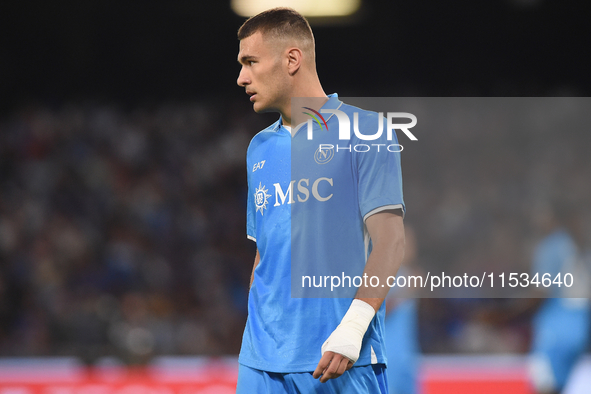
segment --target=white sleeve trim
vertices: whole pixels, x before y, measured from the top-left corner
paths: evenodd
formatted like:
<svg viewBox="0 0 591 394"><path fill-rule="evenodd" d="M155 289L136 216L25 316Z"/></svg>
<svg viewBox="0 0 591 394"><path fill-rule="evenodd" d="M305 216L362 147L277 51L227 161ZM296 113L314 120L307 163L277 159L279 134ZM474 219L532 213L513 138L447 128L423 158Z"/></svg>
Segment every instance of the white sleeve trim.
<svg viewBox="0 0 591 394"><path fill-rule="evenodd" d="M251 236L247 234L247 239L248 239L256 243L256 238Z"/></svg>
<svg viewBox="0 0 591 394"><path fill-rule="evenodd" d="M374 350L373 346L370 346L371 351L371 355L370 362L372 364L377 364L378 362L377 356Z"/></svg>
<svg viewBox="0 0 591 394"><path fill-rule="evenodd" d="M387 205L376 208L367 213L363 218L364 223L367 219L367 218L373 215L382 211L388 210L401 209L403 212L403 218L404 216L404 212L403 205L401 204L397 204L393 205Z"/></svg>

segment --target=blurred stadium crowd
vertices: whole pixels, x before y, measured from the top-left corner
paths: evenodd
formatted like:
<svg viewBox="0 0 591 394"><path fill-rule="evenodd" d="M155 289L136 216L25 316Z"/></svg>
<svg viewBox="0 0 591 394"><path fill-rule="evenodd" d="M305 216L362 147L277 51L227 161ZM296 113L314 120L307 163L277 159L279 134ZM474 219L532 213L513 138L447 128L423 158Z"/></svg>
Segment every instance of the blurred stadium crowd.
<svg viewBox="0 0 591 394"><path fill-rule="evenodd" d="M246 173L245 154L250 138L268 122L252 112L248 105L197 102L162 104L127 109L102 104L74 103L57 108L40 105L24 107L0 118L0 352L1 356L76 355L89 362L111 354L129 363L140 363L157 354L237 354L246 316L247 290L255 247L245 236ZM408 208L407 223L417 234L419 257L428 266L452 259L469 268L472 263L527 272L532 245L542 236L534 221L549 199L565 196L582 217L581 247L589 246L591 186L591 163L587 153L589 133L555 128L551 121L539 134L509 136L491 124L483 130L477 119L472 130L458 130L457 135L433 135L403 152L405 199ZM526 352L529 324L527 317L497 324L482 311L508 302L504 300L459 299L453 300L423 299L420 303L420 341L424 352Z"/></svg>
<svg viewBox="0 0 591 394"><path fill-rule="evenodd" d="M225 354L238 352L245 316L247 288L254 251L244 234L245 181L244 162L249 136L241 121L204 104L162 105L150 110L124 111L111 107L91 105L70 105L58 110L41 107L27 107L2 120L0 130L0 353L5 356L74 354L90 360L102 355L114 354L131 361L153 354Z"/></svg>

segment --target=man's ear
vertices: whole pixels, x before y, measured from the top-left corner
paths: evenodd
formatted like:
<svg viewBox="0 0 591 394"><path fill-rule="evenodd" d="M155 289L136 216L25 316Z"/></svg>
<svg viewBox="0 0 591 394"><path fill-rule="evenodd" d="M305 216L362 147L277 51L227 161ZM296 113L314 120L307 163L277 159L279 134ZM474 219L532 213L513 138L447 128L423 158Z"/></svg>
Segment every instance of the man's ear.
<svg viewBox="0 0 591 394"><path fill-rule="evenodd" d="M288 71L290 75L294 75L298 71L302 64L303 59L302 52L299 48L295 47L291 47L293 48L288 49L287 53L288 67Z"/></svg>

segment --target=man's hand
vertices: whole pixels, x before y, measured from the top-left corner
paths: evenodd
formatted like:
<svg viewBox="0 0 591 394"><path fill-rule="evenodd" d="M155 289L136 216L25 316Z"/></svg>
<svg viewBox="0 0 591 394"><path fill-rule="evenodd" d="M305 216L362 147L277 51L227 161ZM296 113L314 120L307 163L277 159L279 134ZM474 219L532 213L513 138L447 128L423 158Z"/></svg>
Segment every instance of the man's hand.
<svg viewBox="0 0 591 394"><path fill-rule="evenodd" d="M313 375L314 378L322 377L320 381L323 383L329 379L339 377L357 361L359 357L364 335L376 312L373 307L366 302L355 298L341 322L325 342L322 347L322 357Z"/></svg>
<svg viewBox="0 0 591 394"><path fill-rule="evenodd" d="M353 366L353 362L343 355L330 351L326 351L323 355L316 369L313 374L314 379L320 378L320 382L324 383L330 379L338 378L346 371Z"/></svg>

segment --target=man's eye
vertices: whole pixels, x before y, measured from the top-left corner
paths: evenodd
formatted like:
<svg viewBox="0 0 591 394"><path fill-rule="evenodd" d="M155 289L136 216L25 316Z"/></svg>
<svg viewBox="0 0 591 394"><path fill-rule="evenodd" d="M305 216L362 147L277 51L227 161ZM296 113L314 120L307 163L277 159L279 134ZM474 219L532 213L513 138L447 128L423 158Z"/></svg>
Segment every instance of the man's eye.
<svg viewBox="0 0 591 394"><path fill-rule="evenodd" d="M247 62L250 64L248 65L252 65L251 66L256 62L251 60Z"/></svg>

